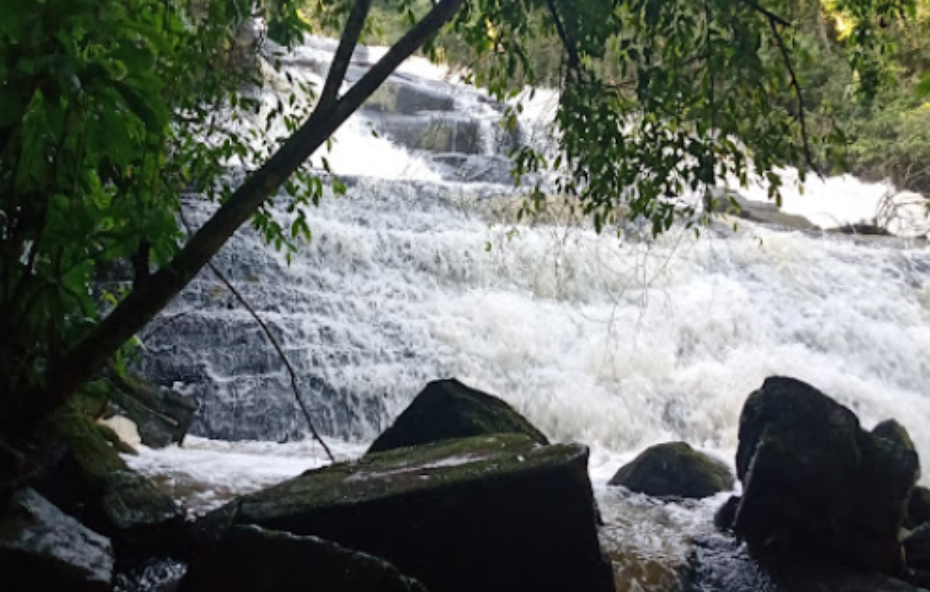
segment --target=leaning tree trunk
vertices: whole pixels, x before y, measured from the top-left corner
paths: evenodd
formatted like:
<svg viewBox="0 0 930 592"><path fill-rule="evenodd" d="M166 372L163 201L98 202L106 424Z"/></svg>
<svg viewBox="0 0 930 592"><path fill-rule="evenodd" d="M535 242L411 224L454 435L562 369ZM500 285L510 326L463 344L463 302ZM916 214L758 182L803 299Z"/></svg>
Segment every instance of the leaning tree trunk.
<svg viewBox="0 0 930 592"><path fill-rule="evenodd" d="M431 11L415 25L355 84L339 99L338 93L373 0L357 0L350 14L318 104L309 118L264 165L246 179L230 198L199 230L172 260L141 284L145 287L131 292L88 336L71 349L50 370L46 386L36 392L25 394L17 410L6 417L20 430L27 429L63 404L78 387L101 369L116 351L160 312L197 274L242 224L250 218L282 185L380 86L396 68L419 48L459 11L467 0L445 0L435 3Z"/></svg>

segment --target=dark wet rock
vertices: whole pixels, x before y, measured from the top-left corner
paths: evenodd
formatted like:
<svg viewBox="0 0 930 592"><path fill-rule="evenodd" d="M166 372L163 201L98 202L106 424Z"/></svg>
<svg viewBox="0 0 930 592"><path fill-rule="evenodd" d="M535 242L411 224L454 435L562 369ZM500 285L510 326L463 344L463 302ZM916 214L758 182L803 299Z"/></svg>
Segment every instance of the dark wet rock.
<svg viewBox="0 0 930 592"><path fill-rule="evenodd" d="M414 399L389 428L374 441L369 449L369 453L380 452L407 446L414 446L442 440L503 433L515 433L524 434L539 444L548 444L548 439L527 420L504 401L492 395L467 386L455 379L431 381Z"/></svg>
<svg viewBox="0 0 930 592"><path fill-rule="evenodd" d="M116 575L114 588L114 592L175 592L179 587L181 581L187 572L187 565L169 557L153 557L144 562Z"/></svg>
<svg viewBox="0 0 930 592"><path fill-rule="evenodd" d="M918 592L924 590L902 580L875 573L825 564L819 561L817 557L804 559L798 558L761 564L753 558L744 546L732 538L720 535L697 538L690 554L686 572L684 592Z"/></svg>
<svg viewBox="0 0 930 592"><path fill-rule="evenodd" d="M875 436L888 440L897 444L907 450L913 451L916 456L917 450L906 428L894 419L889 419L881 422L874 427L871 433ZM917 476L919 479L920 473L919 464Z"/></svg>
<svg viewBox="0 0 930 592"><path fill-rule="evenodd" d="M714 527L721 531L728 531L732 530L734 524L737 509L741 500L740 496L733 496L729 497L724 504L720 506L714 515Z"/></svg>
<svg viewBox="0 0 930 592"><path fill-rule="evenodd" d="M208 554L192 565L180 588L180 592L301 592L314 590L340 592L425 592L424 588L416 581L404 575L388 562L373 556L346 548L333 542L312 536L302 536L267 530L254 526L237 526L229 529Z"/></svg>
<svg viewBox="0 0 930 592"><path fill-rule="evenodd" d="M718 191L715 197L714 211L721 213L730 213L748 221L797 230L819 230L818 226L802 216L784 213L774 202L764 202L752 201L732 192Z"/></svg>
<svg viewBox="0 0 930 592"><path fill-rule="evenodd" d="M891 233L885 228L873 223L863 222L853 223L843 225L831 230L833 232L852 235L873 236L891 236Z"/></svg>
<svg viewBox="0 0 930 592"><path fill-rule="evenodd" d="M855 566L860 569L899 573L903 566L902 551L898 538L918 469L917 454L891 441L863 431L854 413L809 385L791 378L771 377L747 399L740 418L737 474L743 483L743 494L735 515L734 532L747 542L757 556L816 556L821 561Z"/></svg>
<svg viewBox="0 0 930 592"><path fill-rule="evenodd" d="M46 468L34 481L36 489L63 510L113 540L120 561L135 561L170 545L183 523L184 513L176 503L147 479L129 469L107 438L100 426L88 417L70 411L57 414L43 429L48 451L42 463Z"/></svg>
<svg viewBox="0 0 930 592"><path fill-rule="evenodd" d="M114 376L109 379L111 386L109 393L112 402L120 412L136 424L143 444L152 448L159 448L182 442L193 421L197 406L192 399L172 390L151 384L136 376L119 377Z"/></svg>
<svg viewBox="0 0 930 592"><path fill-rule="evenodd" d="M725 464L701 452L695 450L686 442L672 442L655 445L648 448L631 461L619 469L609 482L610 485L623 486L632 491L657 497L702 498L733 489L734 479L732 472Z"/></svg>
<svg viewBox="0 0 930 592"><path fill-rule="evenodd" d="M904 540L905 555L908 568L930 571L930 523L927 523L912 531Z"/></svg>
<svg viewBox="0 0 930 592"><path fill-rule="evenodd" d="M198 524L200 547L209 548L232 525L250 524L294 534L318 536L389 561L405 574L420 580L431 592L511 592L515 590L599 592L613 591L611 567L601 551L597 537L592 490L587 471L588 448L575 444L543 446L522 434L505 434L447 441L368 455L359 460L311 471L279 485L235 501L203 518Z"/></svg>
<svg viewBox="0 0 930 592"><path fill-rule="evenodd" d="M922 486L916 486L913 490L908 504L907 517L905 524L905 528L914 529L930 521L930 489Z"/></svg>
<svg viewBox="0 0 930 592"><path fill-rule="evenodd" d="M65 590L79 592L96 592L110 589L114 563L110 540L90 530L60 510L32 489L23 489L13 494L0 520L0 588L6 592L41 590Z"/></svg>

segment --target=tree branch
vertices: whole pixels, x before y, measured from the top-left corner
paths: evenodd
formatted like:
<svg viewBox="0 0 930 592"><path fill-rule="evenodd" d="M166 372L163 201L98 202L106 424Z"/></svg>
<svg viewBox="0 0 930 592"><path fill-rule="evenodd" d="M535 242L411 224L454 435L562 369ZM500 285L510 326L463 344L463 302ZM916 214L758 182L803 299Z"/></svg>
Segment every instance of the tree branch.
<svg viewBox="0 0 930 592"><path fill-rule="evenodd" d="M102 368L119 347L140 330L186 286L237 230L374 92L403 61L409 57L457 13L466 0L442 0L401 38L342 98L329 105L320 105L309 118L266 163L247 178L244 182L171 261L152 275L145 290L132 292L84 338L72 347L48 373L48 381L45 388L29 397L30 404L21 410L17 422L22 428L40 419L61 405L77 387Z"/></svg>
<svg viewBox="0 0 930 592"><path fill-rule="evenodd" d="M805 116L806 107L803 96L801 87L798 81L789 51L782 37L778 27L780 21L774 16L768 16L768 22L784 62L789 72L790 78L790 84L794 91L798 105L798 123L801 134L805 160L810 168L819 176L823 176L814 161L811 151L808 131Z"/></svg>
<svg viewBox="0 0 930 592"><path fill-rule="evenodd" d="M319 102L319 106L325 108L336 100L339 89L344 81L346 72L372 4L372 0L356 0L347 19L338 47L329 70Z"/></svg>
<svg viewBox="0 0 930 592"><path fill-rule="evenodd" d="M753 0L740 0L745 4L764 16L771 23L776 23L784 27L791 27L792 23L767 9Z"/></svg>
<svg viewBox="0 0 930 592"><path fill-rule="evenodd" d="M574 73L580 76L581 68L581 60L574 42L569 36L555 5L554 0L547 0L547 7L553 18L557 32L569 57L569 71Z"/></svg>

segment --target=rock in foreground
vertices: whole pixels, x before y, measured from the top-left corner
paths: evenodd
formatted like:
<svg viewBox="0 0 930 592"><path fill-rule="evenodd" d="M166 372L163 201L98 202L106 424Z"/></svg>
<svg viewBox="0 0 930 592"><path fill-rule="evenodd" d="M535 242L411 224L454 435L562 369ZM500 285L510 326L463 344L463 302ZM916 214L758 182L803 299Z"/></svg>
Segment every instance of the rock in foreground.
<svg viewBox="0 0 930 592"><path fill-rule="evenodd" d="M580 444L541 446L526 436L509 434L448 441L367 456L355 462L339 464L312 471L267 490L241 498L206 516L200 523L207 547L232 525L250 525L296 534L316 536L385 559L433 592L512 592L519 589L537 592L613 592L612 569L600 549L595 522L594 500L587 470L588 450Z"/></svg>
<svg viewBox="0 0 930 592"><path fill-rule="evenodd" d="M548 444L547 438L509 405L497 397L469 387L454 379L431 381L388 429L383 432L370 447L369 453L380 452L406 446L414 446L442 440L503 433L521 433L542 444Z"/></svg>
<svg viewBox="0 0 930 592"><path fill-rule="evenodd" d="M824 563L845 564L864 570L900 573L903 567L902 552L898 537L919 466L916 453L890 439L876 436L861 429L856 414L807 384L790 378L771 377L747 399L740 418L737 473L743 484L743 495L735 512L733 530L757 556L815 556Z"/></svg>
<svg viewBox="0 0 930 592"><path fill-rule="evenodd" d="M194 566L183 581L179 592L303 592L316 590L338 592L426 592L420 584L404 575L385 561L312 536L301 536L265 530L254 526L238 526L229 529L217 545L211 548L208 556Z"/></svg>
<svg viewBox="0 0 930 592"><path fill-rule="evenodd" d="M768 562L763 566L747 553L745 547L730 537L716 535L696 540L689 558L684 592L926 592L902 580L875 573L866 573L853 569L817 563L818 558L794 559L784 562Z"/></svg>
<svg viewBox="0 0 930 592"><path fill-rule="evenodd" d="M1 512L0 529L0 589L12 592L18 590L67 590L77 592L93 592L109 590L114 566L111 544L108 539L88 529L62 512L32 489L22 489L12 496L7 507Z"/></svg>
<svg viewBox="0 0 930 592"><path fill-rule="evenodd" d="M695 450L685 442L670 442L656 445L648 448L630 462L620 468L608 484L626 487L632 491L658 497L702 498L733 489L734 478L729 468L723 463Z"/></svg>

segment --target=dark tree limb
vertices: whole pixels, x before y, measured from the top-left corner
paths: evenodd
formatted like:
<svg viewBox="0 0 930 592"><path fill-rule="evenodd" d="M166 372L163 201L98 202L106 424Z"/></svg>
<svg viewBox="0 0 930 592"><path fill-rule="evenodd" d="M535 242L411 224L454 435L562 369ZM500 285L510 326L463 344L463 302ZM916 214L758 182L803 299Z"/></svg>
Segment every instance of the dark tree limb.
<svg viewBox="0 0 930 592"><path fill-rule="evenodd" d="M579 77L582 69L580 55L574 42L569 35L555 4L555 0L547 0L547 7L553 19L558 35L569 58L569 72L573 72Z"/></svg>
<svg viewBox="0 0 930 592"><path fill-rule="evenodd" d="M157 315L197 274L241 225L249 219L281 186L380 86L397 68L457 13L466 0L442 0L401 38L343 97L329 105L321 105L265 164L249 176L171 261L152 275L145 290L132 292L85 337L67 351L49 371L46 387L26 398L31 402L19 411L18 425L26 428L59 407L80 385L105 366L108 359L127 341Z"/></svg>
<svg viewBox="0 0 930 592"><path fill-rule="evenodd" d="M740 0L745 4L757 12L761 14L771 23L775 23L784 27L791 27L792 25L789 21L767 9L754 0Z"/></svg>
<svg viewBox="0 0 930 592"><path fill-rule="evenodd" d="M790 75L790 84L796 97L798 108L798 123L802 139L805 160L807 164L817 175L823 177L813 158L810 145L810 141L805 117L806 107L801 86L797 78L791 56L779 29L780 21L775 17L768 17L768 23L780 52L784 63Z"/></svg>
<svg viewBox="0 0 930 592"><path fill-rule="evenodd" d="M366 19L372 4L372 0L356 0L347 19L338 47L328 73L318 104L320 108L326 108L336 100L338 91L345 79L345 75L356 47Z"/></svg>
<svg viewBox="0 0 930 592"><path fill-rule="evenodd" d="M328 446L322 438L316 428L309 410L300 395L298 384L297 374L279 342L265 322L254 308L212 262L207 262L207 266L213 273L237 299L250 314L262 330L276 351L288 372L294 397L305 419L312 437L321 445L330 461L335 464L336 460ZM181 211L181 219L188 232L192 231Z"/></svg>

